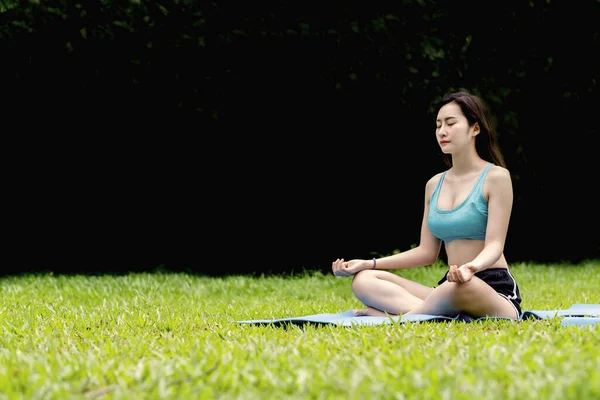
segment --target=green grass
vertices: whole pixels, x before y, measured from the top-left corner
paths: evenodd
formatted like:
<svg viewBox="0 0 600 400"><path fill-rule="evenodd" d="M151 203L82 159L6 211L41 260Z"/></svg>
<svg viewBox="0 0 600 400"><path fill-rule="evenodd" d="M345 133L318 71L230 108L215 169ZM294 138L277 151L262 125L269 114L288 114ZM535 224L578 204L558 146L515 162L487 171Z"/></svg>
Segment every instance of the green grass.
<svg viewBox="0 0 600 400"><path fill-rule="evenodd" d="M500 320L469 323L414 323L346 328L332 325L275 327L235 324L233 320L266 319L330 312L335 313L361 306L350 292L350 279L313 272L292 275L207 277L181 273L158 272L102 276L35 274L0 278L0 399L286 399L600 399L600 326L560 326L560 319L515 321ZM600 262L592 261L578 264L514 264L511 269L520 284L524 310L568 308L572 303L600 303ZM444 270L441 265L403 271L402 275L434 286Z"/></svg>

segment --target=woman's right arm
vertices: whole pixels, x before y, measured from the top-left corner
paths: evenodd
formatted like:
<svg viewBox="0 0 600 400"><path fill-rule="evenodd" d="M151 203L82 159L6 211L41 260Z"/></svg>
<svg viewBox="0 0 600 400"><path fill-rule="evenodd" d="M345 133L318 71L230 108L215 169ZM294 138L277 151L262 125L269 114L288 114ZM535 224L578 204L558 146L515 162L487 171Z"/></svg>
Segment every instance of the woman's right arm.
<svg viewBox="0 0 600 400"><path fill-rule="evenodd" d="M409 250L393 255L376 259L376 269L388 270L414 268L433 264L438 259L442 241L433 235L428 227L429 201L437 183L440 178L441 173L431 178L427 183L425 187L424 208L419 245Z"/></svg>

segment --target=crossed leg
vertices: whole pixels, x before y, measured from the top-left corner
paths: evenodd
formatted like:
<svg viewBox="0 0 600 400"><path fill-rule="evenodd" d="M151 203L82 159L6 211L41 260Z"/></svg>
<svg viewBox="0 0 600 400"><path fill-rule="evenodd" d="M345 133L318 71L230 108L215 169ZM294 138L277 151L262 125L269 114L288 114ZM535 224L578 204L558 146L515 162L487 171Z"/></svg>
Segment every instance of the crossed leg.
<svg viewBox="0 0 600 400"><path fill-rule="evenodd" d="M448 282L447 281L436 287L422 303L404 314L433 314L454 316L460 313L465 313L475 317L504 317L514 319L518 319L519 315L517 309L509 300L498 293L490 286L478 277L474 276L470 281L464 283Z"/></svg>
<svg viewBox="0 0 600 400"><path fill-rule="evenodd" d="M518 313L510 301L500 295L486 283L477 277L473 277L470 281L465 283L445 282L434 289L386 271L364 270L353 276L352 289L355 295L366 307L355 311L355 315L371 315L378 316L408 314L429 314L454 316L459 313L466 313L475 317L496 316L518 319Z"/></svg>
<svg viewBox="0 0 600 400"><path fill-rule="evenodd" d="M388 271L372 270L359 271L353 278L352 285L352 290L357 298L368 307L355 310L355 315L359 316L366 315L376 316L395 315L405 313L419 306L423 301L434 289L421 284L401 277Z"/></svg>

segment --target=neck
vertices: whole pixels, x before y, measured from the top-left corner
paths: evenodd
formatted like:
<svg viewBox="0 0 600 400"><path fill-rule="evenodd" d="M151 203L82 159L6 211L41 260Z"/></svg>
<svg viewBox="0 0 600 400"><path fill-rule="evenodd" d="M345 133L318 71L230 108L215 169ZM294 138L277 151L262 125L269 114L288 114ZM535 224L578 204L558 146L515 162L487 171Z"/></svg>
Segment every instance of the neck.
<svg viewBox="0 0 600 400"><path fill-rule="evenodd" d="M460 154L452 154L452 169L455 175L460 175L469 173L475 170L479 170L483 164L487 162L482 159L476 154L469 154L464 153Z"/></svg>

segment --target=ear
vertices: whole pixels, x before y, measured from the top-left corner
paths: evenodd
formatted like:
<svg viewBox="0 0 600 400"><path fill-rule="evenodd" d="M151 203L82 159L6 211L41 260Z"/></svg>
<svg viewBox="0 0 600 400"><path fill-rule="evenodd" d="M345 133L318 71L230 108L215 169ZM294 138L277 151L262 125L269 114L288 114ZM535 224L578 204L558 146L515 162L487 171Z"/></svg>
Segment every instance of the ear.
<svg viewBox="0 0 600 400"><path fill-rule="evenodd" d="M480 126L478 122L475 122L472 128L473 128L473 135L474 137L478 135L480 132Z"/></svg>

